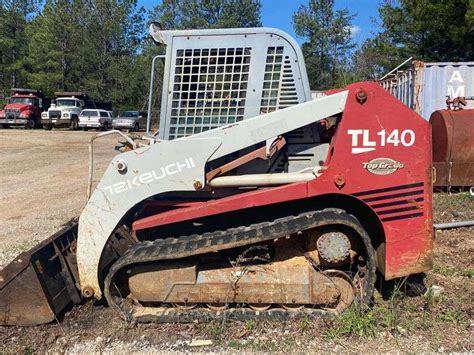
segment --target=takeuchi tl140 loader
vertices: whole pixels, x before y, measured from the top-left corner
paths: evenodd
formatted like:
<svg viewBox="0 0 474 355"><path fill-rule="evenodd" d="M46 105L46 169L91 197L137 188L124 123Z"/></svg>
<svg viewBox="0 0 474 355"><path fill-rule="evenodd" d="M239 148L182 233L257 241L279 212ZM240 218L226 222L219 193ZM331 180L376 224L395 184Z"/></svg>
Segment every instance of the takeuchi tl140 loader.
<svg viewBox="0 0 474 355"><path fill-rule="evenodd" d="M123 149L111 162L89 199L79 219L28 252L22 254L0 272L0 318L3 325L33 325L52 321L67 308L91 298L103 299L125 319L145 322L191 321L197 317L285 317L302 313L342 312L354 302L369 303L372 297L377 273L389 280L427 271L431 268L433 252L431 130L427 122L375 83L363 82L327 92L325 97L312 99L302 53L294 40L285 33L270 28L173 31L162 31L153 23L149 29L155 42L166 45L166 54L153 60L151 87L156 59L165 59L159 135L149 134L151 109L148 114L148 130L141 140L122 134Z"/></svg>

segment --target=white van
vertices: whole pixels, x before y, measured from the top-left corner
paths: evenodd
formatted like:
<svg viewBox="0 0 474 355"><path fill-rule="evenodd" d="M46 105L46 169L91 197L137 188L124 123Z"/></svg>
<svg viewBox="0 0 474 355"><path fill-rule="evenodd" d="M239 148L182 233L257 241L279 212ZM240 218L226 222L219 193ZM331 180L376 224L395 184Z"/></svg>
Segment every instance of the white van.
<svg viewBox="0 0 474 355"><path fill-rule="evenodd" d="M109 111L98 109L85 109L80 113L79 118L79 127L85 130L89 128L99 128L103 130L107 130L112 124L112 113Z"/></svg>

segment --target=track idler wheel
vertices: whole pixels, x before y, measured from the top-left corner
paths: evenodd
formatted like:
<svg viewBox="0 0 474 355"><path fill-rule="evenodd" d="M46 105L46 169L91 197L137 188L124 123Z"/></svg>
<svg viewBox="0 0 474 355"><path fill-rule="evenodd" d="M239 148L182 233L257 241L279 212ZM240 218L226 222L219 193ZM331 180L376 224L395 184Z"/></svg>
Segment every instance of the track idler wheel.
<svg viewBox="0 0 474 355"><path fill-rule="evenodd" d="M356 290L349 276L345 272L338 270L324 270L323 274L327 275L330 279L335 285L339 292L339 298L337 302L332 307L330 306L323 307L324 310L330 311L336 314L340 314L352 305L356 296Z"/></svg>

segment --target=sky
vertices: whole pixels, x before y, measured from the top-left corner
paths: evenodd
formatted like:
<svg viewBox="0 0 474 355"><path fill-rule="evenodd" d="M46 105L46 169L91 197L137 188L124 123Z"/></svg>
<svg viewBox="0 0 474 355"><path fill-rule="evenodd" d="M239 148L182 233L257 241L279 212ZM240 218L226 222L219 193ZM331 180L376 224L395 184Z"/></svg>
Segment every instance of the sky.
<svg viewBox="0 0 474 355"><path fill-rule="evenodd" d="M292 24L292 15L302 5L307 5L309 0L261 0L262 8L262 22L265 27L274 27L284 31L295 37L298 42L302 44L302 39L296 37ZM377 18L377 8L380 1L374 0L336 0L336 9L347 8L355 17L353 24L353 36L355 41L360 44L366 39L372 36L376 28L370 18ZM143 6L147 9L150 9L161 2L160 0L139 0L139 4Z"/></svg>

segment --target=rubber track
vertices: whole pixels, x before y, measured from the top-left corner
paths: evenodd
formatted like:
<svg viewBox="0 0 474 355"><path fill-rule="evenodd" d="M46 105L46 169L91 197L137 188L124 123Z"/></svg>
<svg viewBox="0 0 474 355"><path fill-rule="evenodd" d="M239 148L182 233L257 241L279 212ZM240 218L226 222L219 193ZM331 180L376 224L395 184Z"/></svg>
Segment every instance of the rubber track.
<svg viewBox="0 0 474 355"><path fill-rule="evenodd" d="M209 232L199 235L195 234L176 238L159 239L154 241L145 241L134 245L111 266L104 283L104 294L110 306L117 309L124 319L147 322L151 321L166 322L173 322L189 318L189 316L183 316L183 312L194 314L198 310L186 311L179 310L165 312L161 315L137 318L133 318L133 310L129 303L122 299L114 283L115 278L119 275L121 270L135 264L177 259L269 241L312 228L335 224L344 225L351 228L360 235L366 247L367 257L367 275L361 302L369 303L373 293L375 280L375 253L367 233L356 218L342 210L330 208L318 211L311 211L292 216L288 216L270 221L218 231ZM272 309L264 312L247 310L230 310L226 311L231 317L240 314L246 318L259 315L265 317L272 313L276 314L278 319L286 318L287 313L295 313ZM205 312L208 317L211 312ZM239 316L235 318L243 318Z"/></svg>

